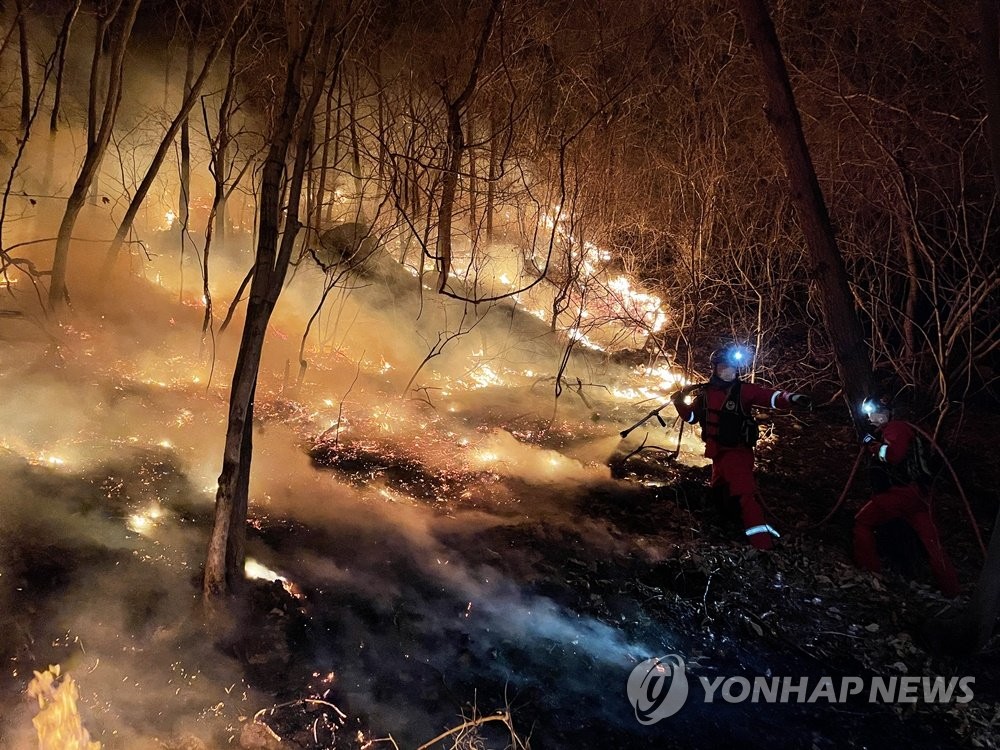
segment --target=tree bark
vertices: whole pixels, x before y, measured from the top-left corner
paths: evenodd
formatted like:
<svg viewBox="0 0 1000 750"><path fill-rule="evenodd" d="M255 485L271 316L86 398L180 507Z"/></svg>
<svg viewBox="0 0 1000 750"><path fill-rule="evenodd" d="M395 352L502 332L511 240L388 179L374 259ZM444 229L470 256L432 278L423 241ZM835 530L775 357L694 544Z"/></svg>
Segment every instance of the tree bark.
<svg viewBox="0 0 1000 750"><path fill-rule="evenodd" d="M101 55L100 51L112 16L100 20L91 76L90 103L88 143L84 161L70 196L58 232L53 261L48 299L49 306L53 309L60 308L66 298L66 275L70 242L74 226L87 197L88 191L94 183L111 136L121 99L124 56L141 0L129 0L121 32L116 38L112 48L112 57L106 96L100 122L97 121L96 107L98 84L95 80L99 74ZM120 2L115 8L116 13L122 7Z"/></svg>
<svg viewBox="0 0 1000 750"><path fill-rule="evenodd" d="M834 232L803 133L801 121L776 33L765 0L737 0L737 6L749 39L757 51L767 100L765 115L775 134L789 178L792 200L796 209L812 262L812 277L820 290L823 301L827 333L833 346L839 374L857 427L861 429L862 416L858 407L869 392L872 376L862 328L853 305L846 268L836 243Z"/></svg>
<svg viewBox="0 0 1000 750"><path fill-rule="evenodd" d="M23 0L19 0L16 4L17 12L17 23L19 38L19 57L21 77L21 85L20 126L22 132L26 132L30 124L31 116L31 95L30 62L27 28L27 8Z"/></svg>
<svg viewBox="0 0 1000 750"><path fill-rule="evenodd" d="M314 115L326 78L334 34L329 27L323 27L321 49L311 56L312 40L320 25L326 21L323 2L317 2L310 19L301 31L299 46L291 49L281 110L263 169L261 192L260 228L253 277L241 344L231 388L228 425L223 461L216 498L215 521L207 552L203 588L206 599L218 598L240 586L243 580L245 529L252 450L251 440L253 401L267 326L284 283L299 227L300 202L305 171L309 159ZM303 70L307 57L314 68L311 92L304 106L302 100ZM295 155L293 168L283 190L283 176L287 159L293 149ZM279 239L283 193L286 199L284 227Z"/></svg>
<svg viewBox="0 0 1000 750"><path fill-rule="evenodd" d="M452 247L451 230L455 198L465 142L462 127L462 116L475 91L487 44L499 10L500 0L492 0L484 23L473 63L465 86L455 99L451 100L444 85L445 102L448 114L448 160L442 180L441 200L438 213L438 234L436 246L436 260L439 271L437 290L441 294L445 289L451 269Z"/></svg>
<svg viewBox="0 0 1000 750"><path fill-rule="evenodd" d="M60 111L63 79L65 67L66 54L73 24L81 6L83 0L74 0L65 18L57 39L57 51L56 74L54 98L50 119L50 132L55 133L58 129L58 119Z"/></svg>
<svg viewBox="0 0 1000 750"><path fill-rule="evenodd" d="M980 41L981 63L987 112L986 133L995 187L1000 195L1000 0L980 0L979 4L981 32ZM957 632L971 635L965 641L974 653L982 650L990 639L1000 616L1000 510L998 510L987 552L987 556L968 609L964 614L962 625ZM949 631L954 638L954 631Z"/></svg>
<svg viewBox="0 0 1000 750"><path fill-rule="evenodd" d="M186 232L189 226L190 200L190 158L191 154L190 143L190 123L187 114L190 110L190 105L180 122L180 133L179 204L178 217L182 231ZM185 105L190 98L194 83L194 75L195 53L202 25L200 14L199 19L190 36L186 59L184 83L184 99Z"/></svg>
<svg viewBox="0 0 1000 750"><path fill-rule="evenodd" d="M106 254L103 270L105 276L111 272L125 238L131 230L135 219L158 174L159 170L171 147L179 129L183 129L189 121L189 114L196 103L200 92L235 22L245 5L245 1L237 6L227 25L211 48L196 79L186 80L185 95L180 108L164 135L143 178L132 198ZM182 195L187 191L182 178Z"/></svg>

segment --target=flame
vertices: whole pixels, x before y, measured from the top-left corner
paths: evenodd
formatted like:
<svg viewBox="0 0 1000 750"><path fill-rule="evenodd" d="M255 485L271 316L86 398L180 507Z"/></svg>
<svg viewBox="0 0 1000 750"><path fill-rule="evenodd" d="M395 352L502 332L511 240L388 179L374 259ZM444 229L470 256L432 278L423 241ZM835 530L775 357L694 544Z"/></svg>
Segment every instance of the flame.
<svg viewBox="0 0 1000 750"><path fill-rule="evenodd" d="M39 711L32 721L38 736L38 750L101 750L101 742L91 741L89 733L83 726L77 704L79 697L78 687L72 678L67 674L61 683L56 684L61 672L60 665L52 665L42 673L34 671L34 676L27 688L27 694L38 701Z"/></svg>
<svg viewBox="0 0 1000 750"><path fill-rule="evenodd" d="M268 568L254 559L249 557L245 561L245 574L248 578L272 581L286 581L287 579L276 572Z"/></svg>
<svg viewBox="0 0 1000 750"><path fill-rule="evenodd" d="M301 590L291 581L286 577L268 568L254 559L249 557L245 560L244 570L245 576L251 579L265 580L280 583L287 593L296 598L304 598Z"/></svg>
<svg viewBox="0 0 1000 750"><path fill-rule="evenodd" d="M36 455L31 459L29 459L33 464L40 465L44 465L52 467L61 467L66 465L66 461L64 458L51 454L42 452Z"/></svg>
<svg viewBox="0 0 1000 750"><path fill-rule="evenodd" d="M585 347L597 351L605 351L604 347L592 341L587 335L583 333L577 328L571 328L568 332L568 336L573 340L578 342Z"/></svg>
<svg viewBox="0 0 1000 750"><path fill-rule="evenodd" d="M483 388L502 385L503 381L496 371L489 365L483 365L469 373L469 377L475 382L474 388Z"/></svg>
<svg viewBox="0 0 1000 750"><path fill-rule="evenodd" d="M142 534L147 534L156 526L158 521L163 517L164 513L162 509L158 504L155 503L143 511L133 514L128 517L127 525L132 531Z"/></svg>

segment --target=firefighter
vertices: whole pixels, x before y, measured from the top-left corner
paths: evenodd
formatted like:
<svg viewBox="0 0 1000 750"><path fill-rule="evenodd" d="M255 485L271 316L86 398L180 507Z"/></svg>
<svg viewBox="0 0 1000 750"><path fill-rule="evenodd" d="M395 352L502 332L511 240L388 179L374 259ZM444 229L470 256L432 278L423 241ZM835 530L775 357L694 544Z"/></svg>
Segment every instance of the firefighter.
<svg viewBox="0 0 1000 750"><path fill-rule="evenodd" d="M870 398L863 403L862 409L872 430L862 437L871 455L871 479L873 495L856 515L853 536L855 561L860 568L877 573L882 571L876 545L875 528L893 520L902 519L915 531L927 553L931 569L942 593L951 599L959 594L959 584L955 570L940 541L939 534L931 516L929 487L931 474L928 469L921 439L909 422L894 419L891 406L886 399Z"/></svg>
<svg viewBox="0 0 1000 750"><path fill-rule="evenodd" d="M705 447L705 456L712 459L711 488L737 498L745 536L756 549L770 550L779 534L765 519L761 506L756 497L756 485L753 474L754 460L753 448L759 436L758 426L752 414L752 407L783 409L794 407L810 409L813 401L808 395L773 389L740 380L739 373L750 364L751 357L747 350L734 344L713 352L711 357L712 375L708 383L689 386L673 394L671 399L680 417L690 423L699 423ZM690 395L695 392L694 398L688 403Z"/></svg>

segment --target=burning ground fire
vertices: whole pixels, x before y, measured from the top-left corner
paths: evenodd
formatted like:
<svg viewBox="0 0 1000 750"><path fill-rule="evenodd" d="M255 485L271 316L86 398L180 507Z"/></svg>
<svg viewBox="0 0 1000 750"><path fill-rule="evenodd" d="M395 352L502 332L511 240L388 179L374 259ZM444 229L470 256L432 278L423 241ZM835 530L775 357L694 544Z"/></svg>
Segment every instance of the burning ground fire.
<svg viewBox="0 0 1000 750"><path fill-rule="evenodd" d="M89 733L83 725L78 708L79 690L72 677L66 674L60 682L60 665L54 665L42 672L36 672L27 689L27 694L38 701L38 713L32 721L37 733L39 750L101 750L101 742L91 741Z"/></svg>
<svg viewBox="0 0 1000 750"><path fill-rule="evenodd" d="M593 366L588 384L573 375L564 378L565 393L556 410L553 394L558 356L507 356L489 343L462 349L443 366L437 361L420 372L406 398L399 395L415 364L393 350L366 354L356 341L331 350L316 346L305 349L312 368L303 386L297 388L272 365L262 370L255 416L262 429L275 422L290 428L319 468L336 470L337 481L357 487L360 502L408 513L430 507L444 517L466 509L498 516L524 514L525 485L543 488L608 476L602 461L578 457L573 448L584 441L611 441L644 403L663 400L686 380L665 364L628 368L610 363L608 351L624 339L601 330L612 316L627 318L648 334L661 328L665 317L657 297L640 293L626 277L600 282L601 253L588 245L588 284L583 313L563 338L545 344L556 355L568 336ZM106 355L115 350L110 328L77 320L60 331L67 341L65 360L78 382L102 384L89 417L49 436L0 433L1 441L36 469L51 476L87 477L107 503L105 512L119 544L137 564L160 570L174 566L190 573L199 563L177 549L190 515L178 509L164 484L167 476L191 470L193 505L200 513L212 505L217 454L204 449L206 433L224 433L229 364L222 358L215 368L188 348L145 352L140 356ZM304 593L278 560L265 564L249 557L246 578L273 582L298 600ZM261 530L271 523L264 514L274 512L265 492L252 495L249 523ZM165 330L178 331L201 307L184 303L162 315ZM49 681L49 704L78 696L69 677L56 689L57 670ZM108 455L129 455L132 477L104 467ZM80 749L93 750L100 746L79 732ZM523 300L519 303L541 319L548 314ZM66 725L51 737L70 737L75 730ZM80 718L75 708L65 707L59 716ZM605 307L598 303L597 288L607 291ZM111 416L115 428L95 425ZM132 643L124 647L141 652L143 647ZM346 387L359 374L358 386Z"/></svg>

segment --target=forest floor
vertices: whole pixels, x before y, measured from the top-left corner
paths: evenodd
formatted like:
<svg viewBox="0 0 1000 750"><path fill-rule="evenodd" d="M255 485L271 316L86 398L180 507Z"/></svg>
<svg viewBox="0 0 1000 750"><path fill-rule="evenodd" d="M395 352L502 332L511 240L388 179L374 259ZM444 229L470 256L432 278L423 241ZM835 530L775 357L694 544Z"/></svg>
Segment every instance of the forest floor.
<svg viewBox="0 0 1000 750"><path fill-rule="evenodd" d="M472 626L430 624L424 612L429 600L443 612L460 610L462 605L426 581L396 594L383 613L368 612L373 639L379 631L390 642L402 695L382 696L385 702L417 700L431 714L453 700L468 718L496 708L511 711L517 728L538 747L718 747L733 740L749 747L998 747L996 724L1000 719L1000 646L995 639L984 652L971 656L944 655L928 642L928 622L962 612L982 560L958 495L941 486L935 511L964 584L962 597L950 602L936 592L916 537L900 523L879 532L887 573L877 577L857 570L850 561L851 519L867 493L863 466L845 503L825 524L817 525L832 508L850 469L852 429L822 415L803 421L786 419L761 449L759 480L773 523L784 532L780 546L769 554L752 550L719 517L705 488L709 469L669 461L662 453L643 453L618 468L619 479L560 491L572 515L552 517L551 503L537 487L520 487L525 512L510 522L478 531L456 530L441 539L464 566L482 565L519 587L519 602L530 597L536 610L527 617L545 619L551 606L585 621L577 627L522 625L494 638ZM636 721L626 697L621 656L636 661L651 655L638 644L658 644L663 652L683 654L691 675L832 678L917 676L974 677L975 698L967 703L868 703L860 700L829 704L688 703L678 714L646 728ZM980 522L994 510L996 473L985 441L966 450L958 466ZM333 600L298 609L303 634L344 610L370 610L365 598L333 596ZM310 544L305 530L261 528L262 538L277 546ZM410 648L456 653L452 668L427 667L430 660L407 663ZM402 578L420 575L420 565L395 557ZM491 736L502 747L503 733Z"/></svg>
<svg viewBox="0 0 1000 750"><path fill-rule="evenodd" d="M417 747L450 728L468 727L428 747L504 747L512 742L506 723L479 720L506 711L520 739L536 748L717 747L736 741L745 747L998 747L1000 643L967 657L935 654L925 641L926 623L965 606L982 562L960 500L944 479L939 482L934 511L963 583L963 597L949 602L936 593L921 553L904 527L884 530L887 572L879 578L859 571L850 562L851 518L868 491L862 471L842 508L818 528L844 487L856 449L851 429L834 410L777 418L758 449L761 494L782 539L775 552L756 553L718 519L706 487L709 467L688 449L677 460L646 451L612 473L593 455L620 456L615 435L631 421L622 414L596 412L582 424L526 418L503 388L483 389L448 416L426 405L428 425L394 434L376 428L378 404L352 412L351 431L331 433L325 421L274 382L261 383L255 441L266 481L253 491L248 552L282 578L252 581L224 622L206 619L199 603L199 571L211 520L212 486L224 416L225 389L139 378L120 367L96 366L80 347L72 358L6 341L3 377L10 429L33 435L72 432L74 456L43 455L7 435L0 456L5 481L0 510L0 655L8 666L0 691L0 748L34 747L24 687L32 672L60 662L80 684L83 718L107 748L189 750L231 746L308 748ZM842 677L974 677L974 698L966 703L809 703L703 702L696 678ZM643 659L671 654L684 657L693 690L678 713L648 727L638 722L625 690L630 671ZM954 463L988 539L1000 476L992 445L1000 418L984 413L965 423ZM448 463L458 427L507 459L459 469ZM194 430L211 426L215 443Z"/></svg>

